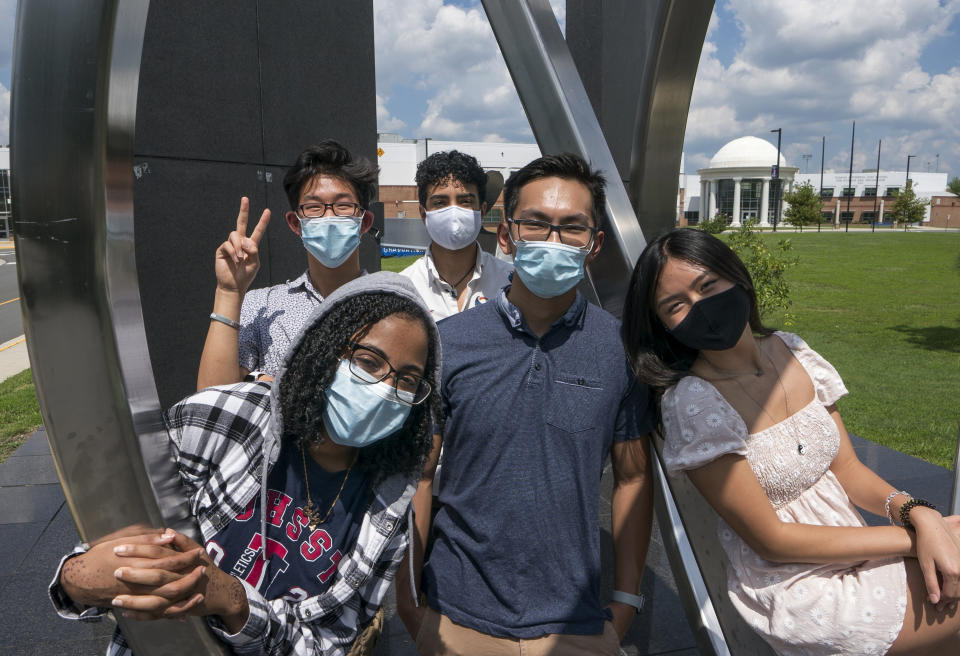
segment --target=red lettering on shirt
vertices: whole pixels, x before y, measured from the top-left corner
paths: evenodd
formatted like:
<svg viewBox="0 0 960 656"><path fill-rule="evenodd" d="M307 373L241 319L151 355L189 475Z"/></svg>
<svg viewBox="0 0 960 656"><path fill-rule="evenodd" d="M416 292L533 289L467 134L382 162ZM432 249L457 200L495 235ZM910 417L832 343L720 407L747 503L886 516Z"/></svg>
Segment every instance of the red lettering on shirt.
<svg viewBox="0 0 960 656"><path fill-rule="evenodd" d="M250 501L246 507L247 508L235 517L236 521L241 521L241 522L249 520L253 516L256 499L256 494Z"/></svg>
<svg viewBox="0 0 960 656"><path fill-rule="evenodd" d="M341 551L337 550L330 556L331 566L317 575L317 577L321 583L326 583L329 578L335 573L339 563L342 558Z"/></svg>
<svg viewBox="0 0 960 656"><path fill-rule="evenodd" d="M282 519L284 514L292 499L291 497L276 490L268 490L267 522L270 524L278 527L282 525Z"/></svg>
<svg viewBox="0 0 960 656"><path fill-rule="evenodd" d="M297 507L290 522L286 525L286 534L289 539L295 541L299 539L301 530L303 528L307 525L309 519L305 512L302 508Z"/></svg>
<svg viewBox="0 0 960 656"><path fill-rule="evenodd" d="M303 558L309 562L314 561L331 548L332 544L332 539L325 529L316 529L311 534L308 540L302 543L300 548L300 552Z"/></svg>
<svg viewBox="0 0 960 656"><path fill-rule="evenodd" d="M270 563L274 580L278 574L286 571L289 565L286 559L288 551L282 544L267 537L266 556L277 561ZM264 559L257 557L244 580L256 589L260 589L264 573ZM262 537L260 533L255 533L248 544L249 549L259 554L262 548Z"/></svg>

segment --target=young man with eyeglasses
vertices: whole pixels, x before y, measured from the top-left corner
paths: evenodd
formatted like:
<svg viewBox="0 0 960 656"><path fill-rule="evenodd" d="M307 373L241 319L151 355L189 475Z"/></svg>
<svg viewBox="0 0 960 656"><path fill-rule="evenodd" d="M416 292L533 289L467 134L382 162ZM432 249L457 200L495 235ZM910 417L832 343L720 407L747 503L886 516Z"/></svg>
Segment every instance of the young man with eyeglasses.
<svg viewBox="0 0 960 656"><path fill-rule="evenodd" d="M292 210L284 214L288 227L301 238L307 253L307 270L295 280L247 292L259 268L258 246L270 219L270 210L265 210L251 234L247 236L249 200L242 197L236 228L216 251L215 266L217 285L213 310L198 374L198 389L242 381L250 372L257 371L272 376L279 368L292 336L298 334L303 322L323 299L343 284L361 275L358 250L360 236L371 228L373 216L367 209L376 194L378 168L364 158L355 157L338 142L328 138L304 150L285 175L283 184Z"/></svg>
<svg viewBox="0 0 960 656"><path fill-rule="evenodd" d="M454 150L431 154L418 165L416 176L420 214L431 240L425 255L401 272L412 280L437 321L493 298L508 281L513 266L483 251L477 242L483 215L499 194L500 185L488 184L488 177L473 156Z"/></svg>
<svg viewBox="0 0 960 656"><path fill-rule="evenodd" d="M505 188L506 219L498 228L500 248L514 255L516 276L495 299L438 323L444 352L441 393L446 420L415 498L418 547L413 576L423 589L419 605L398 594L398 609L422 656L457 654L614 654L643 601L638 592L651 531L652 487L647 433L654 427L655 414L647 388L633 379L626 360L616 318L586 301L576 288L585 264L596 257L603 243L604 181L581 157L565 154L538 158L510 177ZM604 607L601 598L599 502L601 475L609 455L615 480L611 504L615 572L613 601ZM423 547L429 535L433 474L441 444L444 450L443 466L436 482L440 508L433 523L433 544L420 573Z"/></svg>

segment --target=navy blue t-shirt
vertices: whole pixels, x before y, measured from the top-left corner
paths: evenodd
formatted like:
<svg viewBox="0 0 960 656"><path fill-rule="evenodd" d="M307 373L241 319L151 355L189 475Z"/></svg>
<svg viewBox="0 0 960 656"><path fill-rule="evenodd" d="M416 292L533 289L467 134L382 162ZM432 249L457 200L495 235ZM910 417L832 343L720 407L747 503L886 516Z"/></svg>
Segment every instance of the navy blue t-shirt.
<svg viewBox="0 0 960 656"><path fill-rule="evenodd" d="M304 464L300 448L285 443L268 477L267 512L267 557L269 561L266 569L261 558L263 551L259 491L242 512L206 543L206 549L220 569L249 583L268 599L283 597L295 602L320 594L326 590L334 578L340 558L351 551L356 541L365 510L370 499L366 477L355 470L351 472L330 516L311 531L304 508L307 504ZM307 454L306 461L311 497L322 518L333 502L344 480L346 471L328 473Z"/></svg>
<svg viewBox="0 0 960 656"><path fill-rule="evenodd" d="M496 300L438 322L444 354L442 385L446 423L443 435L443 463L437 484L440 507L434 523L434 545L424 569L424 585L430 605L455 622L490 635L528 639L551 633L601 634L608 616L600 601L600 534L598 512L601 474L612 443L641 437L651 431L654 419L648 388L635 382L627 364L616 319L578 295L571 307L541 339L530 333L519 312L501 293Z"/></svg>

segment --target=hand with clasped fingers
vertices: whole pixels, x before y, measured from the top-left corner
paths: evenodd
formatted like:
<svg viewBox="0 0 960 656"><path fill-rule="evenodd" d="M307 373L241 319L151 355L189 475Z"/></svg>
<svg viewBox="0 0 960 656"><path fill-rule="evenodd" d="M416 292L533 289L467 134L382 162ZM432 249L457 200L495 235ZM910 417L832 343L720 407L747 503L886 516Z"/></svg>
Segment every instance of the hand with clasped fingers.
<svg viewBox="0 0 960 656"><path fill-rule="evenodd" d="M922 507L916 507L910 511L910 520L916 530L916 556L923 575L928 595L926 599L940 611L949 608L955 608L960 598L960 515L942 517L937 511Z"/></svg>
<svg viewBox="0 0 960 656"><path fill-rule="evenodd" d="M218 615L230 632L237 633L247 621L248 609L245 592L240 582L214 565L202 546L180 533L168 529L161 533L157 531L102 541L83 554L67 561L61 575L61 582L71 599L84 605L122 609L123 616L135 620L180 619L188 615Z"/></svg>
<svg viewBox="0 0 960 656"><path fill-rule="evenodd" d="M258 247L270 220L271 213L269 209L265 209L249 238L247 234L247 228L249 212L249 198L242 197L235 230L230 233L227 239L217 248L215 260L215 269L218 290L244 295L255 277L260 265Z"/></svg>

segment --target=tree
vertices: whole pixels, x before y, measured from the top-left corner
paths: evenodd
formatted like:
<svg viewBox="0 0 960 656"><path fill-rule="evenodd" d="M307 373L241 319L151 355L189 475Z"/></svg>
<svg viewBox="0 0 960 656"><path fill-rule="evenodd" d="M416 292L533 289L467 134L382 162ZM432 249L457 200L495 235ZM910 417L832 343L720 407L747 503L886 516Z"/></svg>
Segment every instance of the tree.
<svg viewBox="0 0 960 656"><path fill-rule="evenodd" d="M905 232L910 224L922 221L925 215L925 208L929 203L929 199L923 199L917 198L912 186L908 184L903 192L899 193L894 203L892 213L894 221L903 223Z"/></svg>
<svg viewBox="0 0 960 656"><path fill-rule="evenodd" d="M805 182L796 187L794 191L785 193L783 199L790 205L783 214L786 222L802 230L803 226L822 221L822 202L820 197L809 182Z"/></svg>
<svg viewBox="0 0 960 656"><path fill-rule="evenodd" d="M706 219L698 222L695 228L712 234L719 234L728 228L728 217L723 213L718 212L712 219Z"/></svg>
<svg viewBox="0 0 960 656"><path fill-rule="evenodd" d="M955 177L947 184L947 189L956 196L960 196L960 177Z"/></svg>
<svg viewBox="0 0 960 656"><path fill-rule="evenodd" d="M755 219L745 222L728 237L730 245L747 267L754 284L761 317L767 317L776 312L782 312L785 325L792 325L794 317L790 312L789 286L785 277L785 272L798 263L798 259L790 254L792 245L789 239L781 239L777 241L775 249L768 248L768 240L753 229L759 221Z"/></svg>

